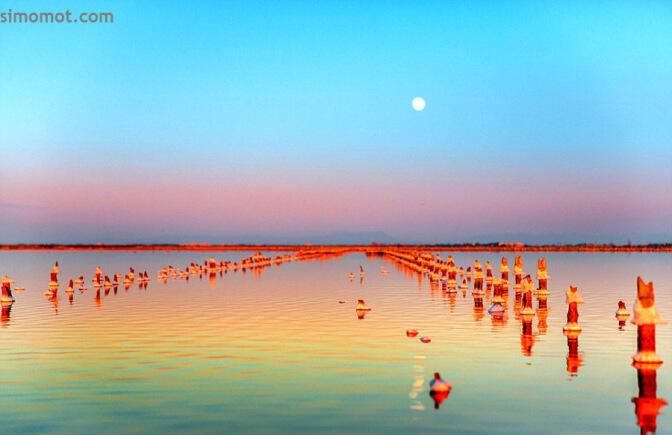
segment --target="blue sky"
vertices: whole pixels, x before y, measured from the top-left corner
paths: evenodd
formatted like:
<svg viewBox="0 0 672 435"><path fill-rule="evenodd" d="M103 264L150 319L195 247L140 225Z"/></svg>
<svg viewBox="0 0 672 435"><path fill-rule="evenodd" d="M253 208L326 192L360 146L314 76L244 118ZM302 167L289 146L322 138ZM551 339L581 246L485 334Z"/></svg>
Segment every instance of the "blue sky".
<svg viewBox="0 0 672 435"><path fill-rule="evenodd" d="M401 241L461 241L489 235L561 240L670 240L672 230L672 4L665 2L288 2L0 2L0 10L114 12L114 24L0 24L0 155L6 168L0 174L0 241L230 240L241 236L260 239L309 238L334 232L382 231ZM409 104L416 95L427 99L427 109L415 113Z"/></svg>

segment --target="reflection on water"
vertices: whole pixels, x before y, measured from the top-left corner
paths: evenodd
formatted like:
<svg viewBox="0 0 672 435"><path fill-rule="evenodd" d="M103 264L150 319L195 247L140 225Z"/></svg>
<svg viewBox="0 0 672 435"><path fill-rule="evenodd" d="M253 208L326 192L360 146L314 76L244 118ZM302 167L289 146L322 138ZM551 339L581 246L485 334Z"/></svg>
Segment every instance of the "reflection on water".
<svg viewBox="0 0 672 435"><path fill-rule="evenodd" d="M535 304L501 272L503 253L452 253L456 268L437 281L386 257L358 254L317 257L260 268L214 269L202 260L211 256L233 263L254 253L151 252L0 252L0 275L8 274L26 291L14 293L15 304L3 307L0 319L0 397L3 432L141 432L230 431L277 432L300 431L373 432L492 431L495 418L498 432L533 433L542 431L596 432L671 431L671 417L661 411L672 385L672 377L665 363L657 369L631 367L631 355L636 351L636 326L613 316L618 301L634 301L638 274L655 283L658 313L672 320L672 263L668 254L606 254L548 253L547 309L534 293ZM578 286L585 302L579 308L581 333L562 331L567 322L566 287ZM44 296L55 260L59 262L58 280L65 283L81 274L92 286ZM658 355L672 364L672 332L669 323L657 327ZM428 382L436 371L454 386L449 396L439 401L429 394ZM483 291L474 290L474 258L497 269L482 277ZM125 283L122 274L131 265L157 279ZM97 286L91 281L97 266L119 285ZM533 270L540 256L524 253L522 268ZM449 281L461 265L468 290ZM173 276L159 273L170 264L188 265ZM488 314L494 298L501 298L502 313ZM372 311L356 310L358 299L364 299ZM520 409L539 410L520 418ZM362 266L358 279L347 279ZM416 328L416 337L404 332ZM505 254L513 264L515 255Z"/></svg>
<svg viewBox="0 0 672 435"><path fill-rule="evenodd" d="M524 356L532 356L532 350L534 345L535 339L534 335L532 331L532 321L534 316L529 314L523 314L522 317L521 350Z"/></svg>
<svg viewBox="0 0 672 435"><path fill-rule="evenodd" d="M448 392L438 392L430 391L429 396L430 394L430 396L434 402L434 410L438 410L443 402L448 398L450 393Z"/></svg>
<svg viewBox="0 0 672 435"><path fill-rule="evenodd" d="M12 307L12 305L2 305L1 309L2 309L0 320L0 322L3 326L7 326L9 323L10 319L10 315Z"/></svg>
<svg viewBox="0 0 672 435"><path fill-rule="evenodd" d="M667 405L667 401L657 397L657 366L634 364L637 370L638 392L638 397L634 397L630 400L635 404L635 412L637 416L637 423L643 434L656 432L657 426L657 419L661 408Z"/></svg>
<svg viewBox="0 0 672 435"><path fill-rule="evenodd" d="M564 333L567 338L567 346L568 350L567 359L567 372L572 376L577 376L579 367L581 367L583 362L581 357L579 353L579 338L580 332L574 331L564 331Z"/></svg>
<svg viewBox="0 0 672 435"><path fill-rule="evenodd" d="M413 366L416 373L414 379L411 390L408 396L413 400L409 408L418 411L424 411L425 409L424 405L418 398L419 395L424 393L427 389L427 382L425 376L424 366L420 365Z"/></svg>

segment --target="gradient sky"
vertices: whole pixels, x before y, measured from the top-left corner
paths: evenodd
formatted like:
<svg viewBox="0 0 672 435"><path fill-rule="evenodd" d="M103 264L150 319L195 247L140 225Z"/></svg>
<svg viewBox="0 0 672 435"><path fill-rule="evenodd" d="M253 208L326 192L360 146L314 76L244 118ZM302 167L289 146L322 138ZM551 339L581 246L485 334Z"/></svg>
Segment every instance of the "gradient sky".
<svg viewBox="0 0 672 435"><path fill-rule="evenodd" d="M393 240L411 242L485 241L660 241L672 239L672 2L426 2L418 1L224 2L0 2L0 11L113 11L115 24L0 24L0 242L134 242L315 241L332 232L347 242L358 233L384 232ZM413 112L410 102L416 95L427 99L425 111Z"/></svg>

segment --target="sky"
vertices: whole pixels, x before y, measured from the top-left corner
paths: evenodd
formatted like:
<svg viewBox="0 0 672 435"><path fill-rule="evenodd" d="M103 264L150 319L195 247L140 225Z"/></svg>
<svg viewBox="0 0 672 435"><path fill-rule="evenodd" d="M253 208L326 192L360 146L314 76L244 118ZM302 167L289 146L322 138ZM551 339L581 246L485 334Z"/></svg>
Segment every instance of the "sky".
<svg viewBox="0 0 672 435"><path fill-rule="evenodd" d="M241 2L144 1L140 2L0 2L0 12L113 12L113 24L0 24L0 243L63 242L115 243L158 242L366 242L371 240L422 243L486 241L559 242L662 242L672 238L672 2L327 1ZM413 111L411 99L420 96L427 102L424 111Z"/></svg>

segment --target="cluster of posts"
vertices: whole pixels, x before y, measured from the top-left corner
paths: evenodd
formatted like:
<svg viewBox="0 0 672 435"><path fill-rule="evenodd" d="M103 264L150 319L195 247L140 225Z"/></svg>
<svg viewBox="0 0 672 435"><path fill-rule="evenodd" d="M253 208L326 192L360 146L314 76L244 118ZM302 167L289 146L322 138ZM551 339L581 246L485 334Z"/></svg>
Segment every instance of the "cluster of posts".
<svg viewBox="0 0 672 435"><path fill-rule="evenodd" d="M485 273L480 262L476 260L468 268L457 267L449 254L444 261L439 255L421 251L395 249L381 252L383 256L403 267L428 278L431 285L441 285L443 290L449 295L457 293L457 275L464 281L459 290L466 294L467 284L473 278L474 311L482 316L484 295L492 291L492 304L488 311L495 325L506 316L510 273L507 257L502 258L499 277L493 275L492 265L485 261ZM655 432L657 417L661 408L667 404L665 400L657 397L656 373L663 361L656 353L655 325L664 322L655 309L653 283L645 283L639 276L637 282L637 295L632 323L637 325L637 353L631 357L637 371L639 396L632 399L637 417L637 423L643 433ZM531 355L534 338L532 331L532 320L536 314L539 318L539 333L546 333L548 309L548 276L546 258L538 259L536 277L539 285L535 288L531 276L524 273L522 257L516 256L514 263L515 314L522 322L521 347L524 354ZM578 306L585 302L577 287L571 285L566 289L567 321L562 330L568 341L567 370L574 377L582 363L579 349L579 339L582 329L579 323ZM619 301L616 315L620 329L624 326L629 314L623 301ZM536 294L537 308L535 312L533 300Z"/></svg>
<svg viewBox="0 0 672 435"><path fill-rule="evenodd" d="M474 313L483 317L484 295L492 293L492 304L487 310L495 324L505 321L509 289L509 269L507 257L502 258L498 276L494 276L492 265L486 260L484 268L477 259L468 268L457 267L451 255L444 260L437 254L408 249L381 249L380 254L406 269L429 278L431 286L439 286L451 296L461 291L465 296L473 276ZM637 353L632 356L633 364L637 371L639 395L632 400L642 433L655 432L657 417L661 408L667 404L665 400L657 397L657 371L663 362L656 352L656 325L664 322L656 310L653 283L645 283L639 276L637 282L637 295L632 323L637 325ZM513 269L515 301L514 312L522 322L521 349L525 355L531 355L534 342L532 323L535 314L539 319L538 328L540 333L545 333L547 328L548 302L549 297L547 263L545 258L537 259L536 278L539 285L535 286L530 275L524 273L522 257L516 256ZM166 282L168 278L188 280L192 275L209 275L211 279L228 271L247 270L260 271L265 267L295 260L301 261L331 258L349 253L348 248L318 248L301 250L292 255L278 255L274 258L264 256L260 253L244 258L240 262L218 261L212 257L201 263L191 263L183 269L170 266L162 268L158 273L159 281ZM575 376L582 362L579 350L579 337L581 330L578 307L584 300L577 287L570 286L566 289L567 321L563 329L568 345L567 371ZM127 290L136 279L140 286L145 288L150 280L146 271L137 275L132 267L126 275L114 274L112 280L98 267L94 273L93 285L99 302L101 286L106 293L122 284ZM11 285L15 282L5 275L1 280L2 294L0 301L2 312L0 323L7 325L14 300ZM45 295L52 301L57 301L59 265L57 261L50 272L50 281ZM80 292L87 291L81 276L75 280L70 280L66 293L72 302L75 287L79 287ZM630 315L623 301L619 301L616 315L621 329ZM361 299L358 306L359 311L370 311ZM533 304L535 295L537 300L536 311Z"/></svg>

